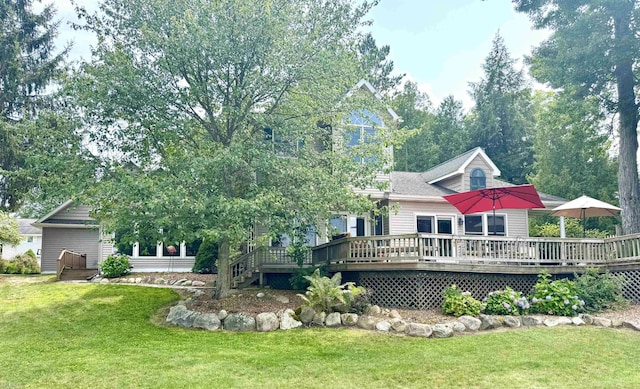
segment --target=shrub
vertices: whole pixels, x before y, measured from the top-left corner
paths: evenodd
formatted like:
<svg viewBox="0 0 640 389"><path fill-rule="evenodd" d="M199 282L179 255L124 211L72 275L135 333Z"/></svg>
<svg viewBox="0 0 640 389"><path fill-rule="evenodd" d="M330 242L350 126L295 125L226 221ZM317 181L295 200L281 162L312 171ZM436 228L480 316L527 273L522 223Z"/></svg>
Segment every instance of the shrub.
<svg viewBox="0 0 640 389"><path fill-rule="evenodd" d="M454 284L444 290L443 295L444 300L443 303L443 313L456 316L457 317L464 315L475 316L479 315L483 307L483 303L473 298L470 292L463 292Z"/></svg>
<svg viewBox="0 0 640 389"><path fill-rule="evenodd" d="M292 273L292 275L289 279L290 284L293 290L300 291L304 291L309 287L310 283L306 277L310 276L317 270L319 270L321 276L328 276L328 272L327 272L325 267L309 267L305 268L295 268Z"/></svg>
<svg viewBox="0 0 640 389"><path fill-rule="evenodd" d="M515 291L508 286L503 290L499 290L494 292L490 292L486 300L486 304L484 310L485 314L496 315L518 315L526 313L530 306L530 305L526 297L522 296L522 292Z"/></svg>
<svg viewBox="0 0 640 389"><path fill-rule="evenodd" d="M130 265L128 256L120 254L112 254L107 257L100 265L101 271L104 276L108 278L113 278L123 276L129 274L131 266Z"/></svg>
<svg viewBox="0 0 640 389"><path fill-rule="evenodd" d="M36 261L37 261L37 257L33 250L29 249L23 254L23 255L27 256L31 258Z"/></svg>
<svg viewBox="0 0 640 389"><path fill-rule="evenodd" d="M309 306L318 312L322 312L329 313L335 311L351 311L352 305L360 295L367 291L362 287L358 287L352 282L341 284L341 273L337 273L331 278L320 275L320 270L316 269L311 276L304 276L311 283L304 295L298 294L303 301L303 305Z"/></svg>
<svg viewBox="0 0 640 389"><path fill-rule="evenodd" d="M35 274L40 273L40 267L36 259L27 253L16 256L10 260L0 260L0 273L9 274Z"/></svg>
<svg viewBox="0 0 640 389"><path fill-rule="evenodd" d="M579 298L578 293L578 289L574 281L567 279L563 279L552 281L551 282L549 272L543 271L538 275L538 280L534 287L534 291L530 299L532 311L537 313L555 315L574 316L583 311L584 301Z"/></svg>
<svg viewBox="0 0 640 389"><path fill-rule="evenodd" d="M218 245L214 240L210 239L204 239L200 246L196 255L194 265L191 272L205 274L217 273L217 265L216 265L218 254Z"/></svg>
<svg viewBox="0 0 640 389"><path fill-rule="evenodd" d="M597 268L588 269L588 270L580 276L576 275L575 282L578 290L578 294L585 303L583 309L587 312L599 312L608 309L625 307L629 303L623 296L623 287L627 281L622 275L618 276L613 275L607 271L607 272L600 274Z"/></svg>

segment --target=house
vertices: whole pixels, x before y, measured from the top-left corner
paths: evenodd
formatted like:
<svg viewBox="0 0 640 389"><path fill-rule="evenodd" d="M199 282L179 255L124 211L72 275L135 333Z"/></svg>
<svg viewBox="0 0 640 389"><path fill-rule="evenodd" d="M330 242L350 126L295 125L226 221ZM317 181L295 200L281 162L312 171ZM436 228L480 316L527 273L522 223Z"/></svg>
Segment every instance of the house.
<svg viewBox="0 0 640 389"><path fill-rule="evenodd" d="M32 226L32 223L36 221L36 219L31 219L17 218L18 230L24 239L17 245L3 245L0 251L1 257L5 259L10 259L16 256L24 253L29 250L32 250L40 260L40 255L42 239L42 233L40 228Z"/></svg>

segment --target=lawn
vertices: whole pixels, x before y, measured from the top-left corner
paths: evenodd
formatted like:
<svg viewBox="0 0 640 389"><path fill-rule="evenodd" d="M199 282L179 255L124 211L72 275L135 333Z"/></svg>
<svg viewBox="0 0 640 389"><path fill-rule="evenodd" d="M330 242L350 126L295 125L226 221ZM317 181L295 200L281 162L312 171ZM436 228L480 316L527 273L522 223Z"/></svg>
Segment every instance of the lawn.
<svg viewBox="0 0 640 389"><path fill-rule="evenodd" d="M498 388L571 387L636 388L640 379L637 362L640 358L640 333L627 330L588 328L541 328L441 339L410 338L355 330L334 330L324 329L281 331L270 333L240 333L210 332L155 326L151 320L158 310L176 301L179 295L168 289L117 285L82 284L58 284L40 276L35 283L0 281L0 388L35 387L264 387L359 387L475 387Z"/></svg>

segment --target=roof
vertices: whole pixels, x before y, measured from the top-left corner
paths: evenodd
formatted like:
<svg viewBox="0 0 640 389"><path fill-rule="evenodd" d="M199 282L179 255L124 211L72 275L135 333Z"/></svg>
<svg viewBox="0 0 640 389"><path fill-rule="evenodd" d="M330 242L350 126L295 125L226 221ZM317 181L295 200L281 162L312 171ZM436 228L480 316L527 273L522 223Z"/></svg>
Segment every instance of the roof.
<svg viewBox="0 0 640 389"><path fill-rule="evenodd" d="M361 79L352 89L352 90L347 93L347 96L351 96L356 90L360 89L364 89L368 91L376 97L376 98L384 103L384 99L373 86L371 83L363 79ZM394 110L385 104L386 109L387 107L387 112L391 117L395 121L399 121L400 118Z"/></svg>
<svg viewBox="0 0 640 389"><path fill-rule="evenodd" d="M562 203L567 201L566 199L556 196L537 191L540 198L543 202L555 202ZM510 186L514 186L516 185L505 181L495 179L494 182L499 186L505 187Z"/></svg>
<svg viewBox="0 0 640 389"><path fill-rule="evenodd" d="M441 196L451 194L456 192L437 185L433 185L428 183L424 173L392 171L391 174L391 185L393 194L417 196Z"/></svg>
<svg viewBox="0 0 640 389"><path fill-rule="evenodd" d="M18 229L19 233L25 235L41 235L42 233L41 229L33 226L31 225L37 220L35 219L25 219L19 218L21 219L17 219Z"/></svg>
<svg viewBox="0 0 640 389"><path fill-rule="evenodd" d="M493 176L499 176L501 173L499 169L480 147L477 147L462 154L440 164L430 169L424 173L426 181L432 184L449 177L459 174L463 174L465 169L477 156L481 156L493 170Z"/></svg>

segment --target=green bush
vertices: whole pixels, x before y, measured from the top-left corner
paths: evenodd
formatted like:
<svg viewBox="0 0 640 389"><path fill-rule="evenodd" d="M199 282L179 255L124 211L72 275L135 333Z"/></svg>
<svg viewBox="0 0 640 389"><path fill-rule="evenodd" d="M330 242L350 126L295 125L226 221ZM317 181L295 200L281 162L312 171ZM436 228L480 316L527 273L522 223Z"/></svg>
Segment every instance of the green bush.
<svg viewBox="0 0 640 389"><path fill-rule="evenodd" d="M499 290L494 292L490 292L486 300L484 311L484 313L492 315L518 315L526 313L530 306L530 305L526 297L522 296L522 292L515 291L508 286L503 290Z"/></svg>
<svg viewBox="0 0 640 389"><path fill-rule="evenodd" d="M531 308L533 312L537 313L553 315L574 316L583 311L585 302L579 298L576 283L568 279L563 279L552 281L551 282L549 272L543 271L538 275L538 281L534 287L534 291L531 297Z"/></svg>
<svg viewBox="0 0 640 389"><path fill-rule="evenodd" d="M23 255L27 256L31 258L36 261L37 261L37 257L33 250L29 249L23 254Z"/></svg>
<svg viewBox="0 0 640 389"><path fill-rule="evenodd" d="M110 278L120 277L129 274L131 266L130 265L128 256L121 254L112 254L107 257L100 265L101 272L105 277Z"/></svg>
<svg viewBox="0 0 640 389"><path fill-rule="evenodd" d="M37 274L41 272L37 259L31 250L28 250L32 252L30 254L29 252L16 256L10 260L0 260L0 273L9 274Z"/></svg>
<svg viewBox="0 0 640 389"><path fill-rule="evenodd" d="M214 240L210 239L204 239L200 246L196 255L194 265L191 272L205 274L217 273L217 269L218 245Z"/></svg>
<svg viewBox="0 0 640 389"><path fill-rule="evenodd" d="M354 282L348 282L341 285L341 273L337 273L331 278L321 276L319 269L316 269L311 276L304 277L311 283L304 295L298 294L303 301L303 305L309 306L318 312L332 313L333 311L348 312L352 310L352 306L359 296L366 292L365 288L355 286Z"/></svg>
<svg viewBox="0 0 640 389"><path fill-rule="evenodd" d="M306 277L310 276L317 270L319 270L321 276L327 276L329 275L325 267L308 267L306 268L295 268L292 273L292 275L289 279L290 284L293 290L298 291L304 291L309 287L310 283Z"/></svg>
<svg viewBox="0 0 640 389"><path fill-rule="evenodd" d="M608 272L600 274L597 268L589 269L582 275L576 275L575 282L578 290L578 294L585 303L583 309L589 313L600 312L609 309L621 308L628 305L628 301L624 299L622 290L626 282L625 276L615 276Z"/></svg>
<svg viewBox="0 0 640 389"><path fill-rule="evenodd" d="M483 308L483 303L473 298L470 292L463 292L454 284L444 290L443 295L444 300L443 303L443 313L457 317L465 315L474 316L478 316Z"/></svg>

